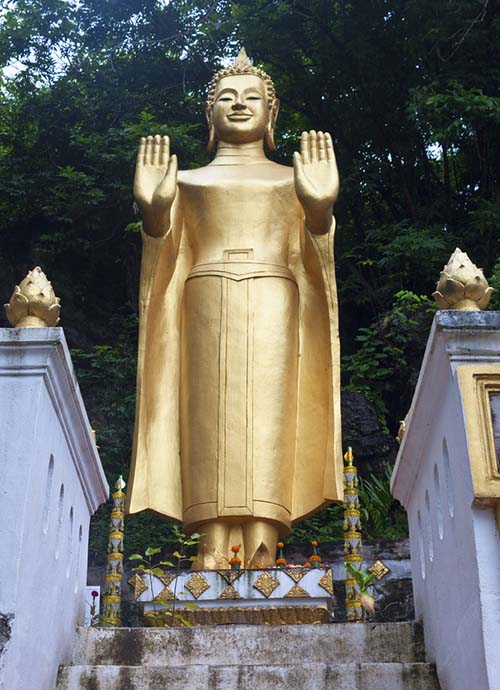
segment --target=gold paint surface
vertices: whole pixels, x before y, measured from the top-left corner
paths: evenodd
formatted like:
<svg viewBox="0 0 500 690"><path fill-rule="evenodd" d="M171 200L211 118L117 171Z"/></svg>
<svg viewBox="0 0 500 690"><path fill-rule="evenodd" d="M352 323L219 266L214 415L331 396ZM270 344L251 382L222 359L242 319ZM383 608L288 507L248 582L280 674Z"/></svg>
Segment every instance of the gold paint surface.
<svg viewBox="0 0 500 690"><path fill-rule="evenodd" d="M320 579L318 584L329 594L333 597L334 591L334 586L333 573L330 568Z"/></svg>
<svg viewBox="0 0 500 690"><path fill-rule="evenodd" d="M488 284L482 269L478 268L470 259L467 254L457 247L452 254L448 262L444 267L436 286L436 290L433 295L440 309L449 309L471 311L485 309L489 303L493 290Z"/></svg>
<svg viewBox="0 0 500 690"><path fill-rule="evenodd" d="M144 592L148 590L148 585L146 585L141 576L137 573L133 574L127 581L130 586L135 590L133 595L135 600L139 599L139 598Z"/></svg>
<svg viewBox="0 0 500 690"><path fill-rule="evenodd" d="M185 584L186 589L188 589L197 600L201 594L207 590L210 586L206 578L200 573L195 573Z"/></svg>
<svg viewBox="0 0 500 690"><path fill-rule="evenodd" d="M500 364L468 364L457 366L457 373L465 419L467 436L468 452L471 469L474 497L477 503L492 504L500 502L500 471L496 449L491 403L491 396L500 395Z"/></svg>
<svg viewBox="0 0 500 690"><path fill-rule="evenodd" d="M328 623L332 622L332 616L327 608L320 606L272 606L250 607L231 607L224 608L204 608L195 610L178 608L178 611L184 619L194 626L212 625L243 624L293 625ZM146 612L145 617L146 625L154 627L167 627L180 626L180 622L161 612Z"/></svg>
<svg viewBox="0 0 500 690"><path fill-rule="evenodd" d="M262 573L254 584L253 587L263 594L267 599L272 593L279 585L279 581L268 573Z"/></svg>
<svg viewBox="0 0 500 690"><path fill-rule="evenodd" d="M307 571L305 568L283 568L284 572L296 583L300 581L303 577Z"/></svg>
<svg viewBox="0 0 500 690"><path fill-rule="evenodd" d="M367 569L369 573L372 573L376 578L379 581L385 577L390 571L390 570L381 560L377 560Z"/></svg>
<svg viewBox="0 0 500 690"><path fill-rule="evenodd" d="M241 53L236 64L219 72L211 83L207 109L211 146L217 148L214 160L203 168L177 172L176 156L171 156L168 137L149 137L140 143L133 191L143 219L137 404L132 467L127 508L130 513L149 509L183 523L186 532L201 531L198 568L217 569L230 557L230 530L241 528L241 559L246 564L274 565L277 536L288 533L292 523L343 497L342 458L340 430L340 375L337 302L333 253L334 218L331 213L338 194L338 173L330 134L304 131L291 168L268 160L263 143L272 149L274 128L279 106L271 80Z"/></svg>
<svg viewBox="0 0 500 690"><path fill-rule="evenodd" d="M236 571L238 570L220 570L219 569L218 574L225 579L228 584L232 584L233 582L239 578L243 571L242 570Z"/></svg>
<svg viewBox="0 0 500 690"><path fill-rule="evenodd" d="M231 584L229 584L219 596L218 599L239 599L243 598L241 596Z"/></svg>
<svg viewBox="0 0 500 690"><path fill-rule="evenodd" d="M60 299L55 295L52 285L40 267L38 266L28 272L20 284L16 286L8 304L4 305L7 318L13 327L20 328L42 328L54 326L59 322L60 306Z"/></svg>
<svg viewBox="0 0 500 690"><path fill-rule="evenodd" d="M175 599L175 595L174 594L168 586L166 586L154 597L153 601L170 601Z"/></svg>
<svg viewBox="0 0 500 690"><path fill-rule="evenodd" d="M285 596L287 598L293 598L310 597L310 594L297 584L294 584L293 586Z"/></svg>

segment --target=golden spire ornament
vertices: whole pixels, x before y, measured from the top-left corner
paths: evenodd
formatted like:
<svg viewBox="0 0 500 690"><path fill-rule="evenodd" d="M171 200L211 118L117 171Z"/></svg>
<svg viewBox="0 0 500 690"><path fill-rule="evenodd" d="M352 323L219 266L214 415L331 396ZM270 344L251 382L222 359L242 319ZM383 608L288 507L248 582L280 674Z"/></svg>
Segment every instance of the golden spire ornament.
<svg viewBox="0 0 500 690"><path fill-rule="evenodd" d="M358 490L359 482L352 449L350 446L344 456L345 463L344 470L344 563L349 563L360 570L363 560L362 552L361 517ZM348 622L358 622L362 620L363 612L360 598L361 594L355 579L346 569L345 587L346 591L346 610Z"/></svg>
<svg viewBox="0 0 500 690"><path fill-rule="evenodd" d="M488 284L482 269L478 268L470 259L467 254L457 247L444 267L433 295L440 309L471 311L485 309L489 303L493 290Z"/></svg>
<svg viewBox="0 0 500 690"><path fill-rule="evenodd" d="M40 267L38 266L28 272L22 283L16 286L9 303L4 305L7 318L14 328L42 328L55 326L59 322L60 306L60 299L55 295L52 285Z"/></svg>
<svg viewBox="0 0 500 690"><path fill-rule="evenodd" d="M123 566L124 513L125 497L124 489L126 485L121 474L114 486L115 490L112 494L113 506L110 518L106 573L104 577L105 582L103 600L103 615L101 619L101 625L119 626L121 622L121 605Z"/></svg>

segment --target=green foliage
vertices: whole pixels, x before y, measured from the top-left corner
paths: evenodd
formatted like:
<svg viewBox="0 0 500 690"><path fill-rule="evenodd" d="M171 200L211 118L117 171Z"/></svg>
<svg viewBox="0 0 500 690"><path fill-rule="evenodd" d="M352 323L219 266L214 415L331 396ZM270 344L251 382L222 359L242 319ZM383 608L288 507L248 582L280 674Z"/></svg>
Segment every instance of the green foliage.
<svg viewBox="0 0 500 690"><path fill-rule="evenodd" d="M343 539L343 507L339 504L332 504L292 528L291 535L286 539L290 543L307 543L317 539L318 542L339 541Z"/></svg>
<svg viewBox="0 0 500 690"><path fill-rule="evenodd" d="M5 302L27 269L41 263L63 301L62 322L74 355L77 374L96 434L109 480L128 470L133 423L140 240L131 192L137 138L148 133L168 133L183 169L207 163L203 106L206 85L214 71L242 46L273 75L281 102L275 159L289 166L302 129L314 128L333 132L343 188L336 210L337 225L336 256L345 387L365 394L375 405L382 425L393 432L409 406L432 316L430 296L441 267L457 245L491 276L492 287L500 288L500 90L500 14L496 3L439 0L356 0L346 3L317 0L220 0L211 4L194 0L124 0L117 2L46 0L13 0L0 10L0 161L0 289ZM146 543L169 544L175 538L170 526L148 515L127 520L127 548L142 552ZM298 540L337 534L338 509L330 507L293 531ZM103 507L93 521L92 553L105 549L109 507ZM492 308L500 305L498 290L492 299Z"/></svg>
<svg viewBox="0 0 500 690"><path fill-rule="evenodd" d="M491 309L500 311L500 258L494 267L489 280L490 285L495 291L492 296L490 303L490 307Z"/></svg>
<svg viewBox="0 0 500 690"><path fill-rule="evenodd" d="M409 405L428 332L435 309L435 305L428 297L407 291L400 291L395 295L392 308L368 327L360 328L355 338L358 348L353 354L344 356L342 366L346 381L346 390L361 392L375 405L381 424L386 429L398 413L403 417ZM394 400L394 389L399 391L399 398Z"/></svg>
<svg viewBox="0 0 500 690"><path fill-rule="evenodd" d="M402 539L408 537L408 526L405 512L397 500L393 498L390 489L390 480L392 472L391 467L386 467L385 475L381 477L370 475L366 478L360 478L359 491L362 531L363 537L369 539Z"/></svg>
<svg viewBox="0 0 500 690"><path fill-rule="evenodd" d="M375 578L373 574L364 572L357 568L354 564L346 562L344 565L346 570L352 577L355 580L361 594L365 594L367 592L368 588L372 586Z"/></svg>
<svg viewBox="0 0 500 690"><path fill-rule="evenodd" d="M179 574L181 568L191 564L197 560L196 556L187 553L193 546L197 546L202 536L198 533L193 533L188 537L177 527L173 527L173 532L180 550L175 550L172 555L176 562L155 559L162 551L162 547L147 547L143 553L134 553L128 556L128 560L139 563L132 569L149 579L150 591L153 591L153 577L162 577L165 573L165 568L174 569ZM158 610L157 606L162 606L161 616L170 618L174 622L184 626L192 625L177 608L177 578L174 582L173 600L155 597L153 601L153 610L155 615ZM183 608L198 608L196 604L190 603L183 603Z"/></svg>

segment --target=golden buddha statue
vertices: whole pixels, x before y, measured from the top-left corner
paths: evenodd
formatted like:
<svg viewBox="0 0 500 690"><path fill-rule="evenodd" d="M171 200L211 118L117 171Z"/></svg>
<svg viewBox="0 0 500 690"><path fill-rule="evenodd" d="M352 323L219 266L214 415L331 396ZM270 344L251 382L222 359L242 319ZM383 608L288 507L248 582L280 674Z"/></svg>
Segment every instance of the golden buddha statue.
<svg viewBox="0 0 500 690"><path fill-rule="evenodd" d="M231 544L240 544L243 565L273 566L277 540L288 533L292 523L343 497L340 415L339 350L333 254L334 219L331 212L339 190L338 173L330 134L312 131L301 135L300 153L294 153L293 168L269 161L264 148L274 149L273 135L279 104L271 78L252 64L243 49L233 65L218 71L210 84L206 111L210 135L208 148L215 149L214 159L206 167L178 172L176 156L170 154L168 137L150 136L140 141L133 192L142 216L143 249L140 292L140 323L136 422L128 504L129 514L147 509L182 523L187 533L202 532L196 568L227 568Z"/></svg>

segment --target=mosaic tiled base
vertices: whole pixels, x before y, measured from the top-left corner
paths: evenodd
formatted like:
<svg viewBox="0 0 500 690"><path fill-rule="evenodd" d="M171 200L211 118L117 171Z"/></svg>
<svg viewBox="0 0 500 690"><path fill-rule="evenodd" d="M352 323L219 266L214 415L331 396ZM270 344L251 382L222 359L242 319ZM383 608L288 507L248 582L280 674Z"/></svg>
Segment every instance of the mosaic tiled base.
<svg viewBox="0 0 500 690"><path fill-rule="evenodd" d="M208 571L166 571L162 578L135 573L128 582L133 587L136 600L143 605L148 625L183 625L186 621L192 625L235 623L266 623L279 625L288 624L327 622L333 618L333 576L331 568L310 568L294 567L290 568ZM174 609L174 621L170 612Z"/></svg>

